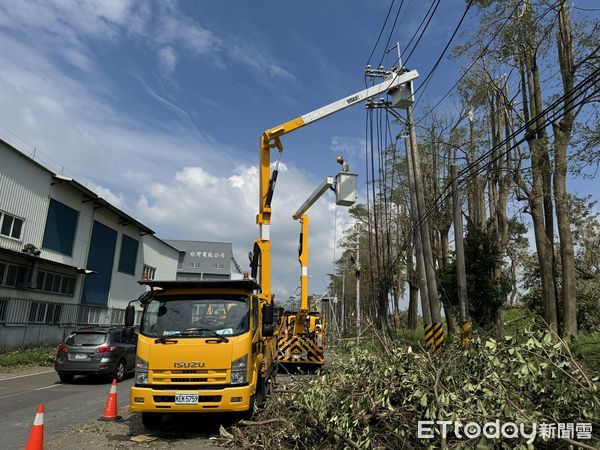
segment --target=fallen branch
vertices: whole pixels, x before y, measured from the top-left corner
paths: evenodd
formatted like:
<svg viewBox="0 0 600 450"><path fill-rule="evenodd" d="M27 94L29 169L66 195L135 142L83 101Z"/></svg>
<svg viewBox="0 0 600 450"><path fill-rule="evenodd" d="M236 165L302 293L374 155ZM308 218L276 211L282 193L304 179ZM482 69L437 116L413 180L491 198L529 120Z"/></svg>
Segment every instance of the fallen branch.
<svg viewBox="0 0 600 450"><path fill-rule="evenodd" d="M261 421L255 421L241 420L238 422L240 425L249 426L261 426L270 424L275 423L285 423L291 425L292 425L288 420L281 418L271 418L273 419L269 419Z"/></svg>
<svg viewBox="0 0 600 450"><path fill-rule="evenodd" d="M566 438L558 438L561 440L575 447L580 447L586 449L593 450L597 450L597 448L588 445L577 441Z"/></svg>

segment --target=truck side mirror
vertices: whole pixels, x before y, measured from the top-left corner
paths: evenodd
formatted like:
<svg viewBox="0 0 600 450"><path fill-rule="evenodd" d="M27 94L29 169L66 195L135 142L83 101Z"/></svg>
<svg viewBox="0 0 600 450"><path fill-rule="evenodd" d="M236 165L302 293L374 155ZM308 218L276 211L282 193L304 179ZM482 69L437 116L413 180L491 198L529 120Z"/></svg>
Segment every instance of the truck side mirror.
<svg viewBox="0 0 600 450"><path fill-rule="evenodd" d="M274 329L273 316L274 312L273 307L273 303L269 302L263 306L262 311L262 335L265 337L269 337L274 335Z"/></svg>
<svg viewBox="0 0 600 450"><path fill-rule="evenodd" d="M125 326L129 328L129 327L133 327L135 318L135 308L132 304L128 305L125 311Z"/></svg>
<svg viewBox="0 0 600 450"><path fill-rule="evenodd" d="M124 338L133 342L134 344L135 342L137 337L134 332L134 328L132 327L125 327L123 330L122 334Z"/></svg>

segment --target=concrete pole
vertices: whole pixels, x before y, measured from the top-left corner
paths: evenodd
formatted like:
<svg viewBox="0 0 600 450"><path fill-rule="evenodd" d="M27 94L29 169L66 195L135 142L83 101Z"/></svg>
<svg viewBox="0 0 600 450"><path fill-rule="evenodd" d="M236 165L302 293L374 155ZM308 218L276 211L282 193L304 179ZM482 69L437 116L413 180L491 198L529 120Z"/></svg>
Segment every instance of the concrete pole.
<svg viewBox="0 0 600 450"><path fill-rule="evenodd" d="M359 245L359 241L360 237L358 237L356 247L356 322L357 340L361 333L361 321L360 300L360 266Z"/></svg>
<svg viewBox="0 0 600 450"><path fill-rule="evenodd" d="M450 167L450 174L452 181L453 213L454 219L455 250L456 256L457 283L459 306L459 315L461 327L468 321L467 305L467 291L466 272L464 255L463 228L461 210L461 206L459 200L458 190L457 169L453 163Z"/></svg>
<svg viewBox="0 0 600 450"><path fill-rule="evenodd" d="M345 300L345 273L342 273L342 285L341 306L341 327L342 335L345 331Z"/></svg>
<svg viewBox="0 0 600 450"><path fill-rule="evenodd" d="M431 324L431 309L430 309L425 271L425 267L418 223L417 209L414 178L409 138L405 137L405 143L408 171L408 176L410 195L410 214L413 227L413 240L416 256L417 273L419 278L419 289L423 319L425 324Z"/></svg>
<svg viewBox="0 0 600 450"><path fill-rule="evenodd" d="M462 213L459 198L458 190L457 169L453 163L450 168L450 174L452 181L453 207L454 215L455 250L456 254L457 286L458 293L461 336L462 345L468 345L471 341L469 335L471 324L468 317L468 302L465 261L464 256Z"/></svg>
<svg viewBox="0 0 600 450"><path fill-rule="evenodd" d="M422 245L429 300L431 311L431 317L434 324L441 323L441 314L435 270L433 266L432 248L430 238L428 220L424 217L426 209L425 205L422 174L421 171L419 154L417 145L416 132L412 110L412 105L407 106L407 119L410 131L410 150L411 152L416 195L418 216L420 225L421 243Z"/></svg>

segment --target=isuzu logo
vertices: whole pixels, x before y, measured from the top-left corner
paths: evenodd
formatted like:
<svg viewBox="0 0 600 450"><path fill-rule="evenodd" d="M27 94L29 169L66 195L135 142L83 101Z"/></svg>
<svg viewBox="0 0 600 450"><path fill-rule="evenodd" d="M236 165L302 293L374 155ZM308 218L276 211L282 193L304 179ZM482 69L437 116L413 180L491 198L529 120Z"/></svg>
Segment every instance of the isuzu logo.
<svg viewBox="0 0 600 450"><path fill-rule="evenodd" d="M204 367L205 363L201 361L177 361L175 362L174 363L174 368L200 368Z"/></svg>

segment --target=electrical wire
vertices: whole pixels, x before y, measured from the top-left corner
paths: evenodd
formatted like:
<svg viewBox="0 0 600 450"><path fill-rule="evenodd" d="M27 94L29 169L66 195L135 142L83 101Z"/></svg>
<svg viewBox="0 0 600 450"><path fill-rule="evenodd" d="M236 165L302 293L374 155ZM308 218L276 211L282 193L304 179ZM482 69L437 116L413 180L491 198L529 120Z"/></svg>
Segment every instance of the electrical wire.
<svg viewBox="0 0 600 450"><path fill-rule="evenodd" d="M545 127L554 121L559 120L568 112L580 106L586 102L600 91L600 87L597 87L598 77L600 73L600 69L598 69L583 80L569 92L556 100L549 106L522 126L475 161L469 164L458 172L456 178L460 188L472 177L479 174L488 168L500 158L527 140L527 135L517 140L514 139L529 126L536 123L540 118L544 119L541 125ZM441 192L415 225L411 229L407 236L409 236L428 219L431 214L439 209L440 202L444 201L449 194L448 189L453 179ZM557 109L555 108L568 96L573 96L577 95L579 90L585 90L581 95L590 89L589 84L596 89L591 94L578 101ZM494 159L479 167L476 172L471 173L470 170L498 150L505 146L508 148L496 155ZM407 245L407 238L405 238L403 244L389 270L391 271L398 262L401 255L405 250ZM513 141L512 145L508 146L511 140Z"/></svg>
<svg viewBox="0 0 600 450"><path fill-rule="evenodd" d="M456 26L453 32L440 55L432 68L422 83L417 88L413 93L414 95L420 90L425 88L428 84L439 65L446 52L454 39L458 31L470 9L472 5L474 0L470 0L459 22ZM415 106L420 99L424 91L423 91L417 100L416 99Z"/></svg>
<svg viewBox="0 0 600 450"><path fill-rule="evenodd" d="M375 52L380 40L385 28L393 7L395 0L392 0L389 8L383 25L380 30L378 37L373 48L369 57L366 65L369 65L372 58Z"/></svg>
<svg viewBox="0 0 600 450"><path fill-rule="evenodd" d="M478 58L473 58L472 62L459 78L451 87L433 107L429 109L427 113L416 121L416 125L417 125L434 111L451 93L466 76L469 72L475 65L478 61ZM481 56L486 52L492 43L500 33L504 27L508 24L509 20L521 5L518 2L511 13L502 24L496 31L492 37L488 42L484 48L479 52ZM420 100L420 96L415 103L416 104Z"/></svg>
<svg viewBox="0 0 600 450"><path fill-rule="evenodd" d="M404 62L402 66L406 66L412 55L416 49L431 21L436 12L441 0L434 0L425 15L416 31L411 38L407 46L407 51L410 46L414 38L427 18L427 21L421 31L419 36L412 49L409 53ZM395 64L399 63L400 58L399 57Z"/></svg>
<svg viewBox="0 0 600 450"><path fill-rule="evenodd" d="M391 29L383 52L379 63L378 66L381 66L388 48L389 48L390 42L396 27L397 22L405 0L401 0L401 2L397 12Z"/></svg>

